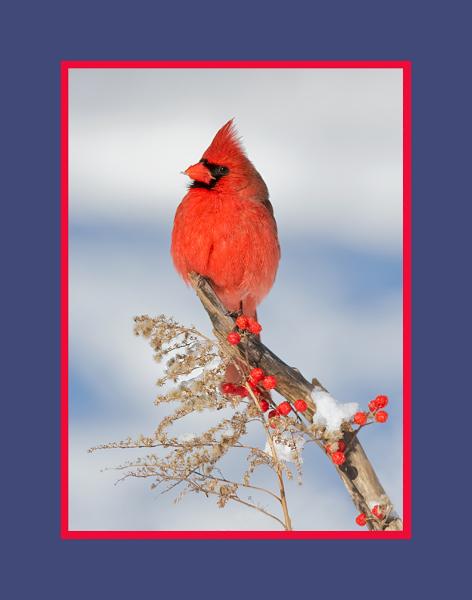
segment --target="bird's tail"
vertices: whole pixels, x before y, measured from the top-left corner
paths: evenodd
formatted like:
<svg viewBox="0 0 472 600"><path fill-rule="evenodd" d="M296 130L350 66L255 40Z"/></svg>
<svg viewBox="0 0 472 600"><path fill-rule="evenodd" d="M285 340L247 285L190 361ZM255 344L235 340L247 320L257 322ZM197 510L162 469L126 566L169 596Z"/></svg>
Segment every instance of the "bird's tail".
<svg viewBox="0 0 472 600"><path fill-rule="evenodd" d="M224 382L227 383L237 384L239 385L243 383L242 369L242 365L238 368L237 363L231 363L226 367Z"/></svg>

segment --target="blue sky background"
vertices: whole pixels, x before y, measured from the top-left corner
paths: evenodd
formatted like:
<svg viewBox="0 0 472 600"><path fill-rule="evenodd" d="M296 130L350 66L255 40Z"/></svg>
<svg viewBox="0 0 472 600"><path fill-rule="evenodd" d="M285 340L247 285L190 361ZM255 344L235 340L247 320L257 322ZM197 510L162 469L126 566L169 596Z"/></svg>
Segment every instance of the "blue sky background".
<svg viewBox="0 0 472 600"><path fill-rule="evenodd" d="M266 344L290 364L297 366L307 378L318 377L337 399L365 404L375 395L385 392L391 398L390 419L384 426L368 427L361 439L388 493L401 513L402 437L401 427L402 373L401 227L402 219L402 87L400 70L307 70L131 70L73 69L70 78L70 529L273 529L272 520L237 504L218 509L214 500L190 496L175 506L172 497L151 492L145 480L133 480L114 486L118 472L100 470L143 452L117 450L88 454L86 449L96 444L152 432L165 412L153 405L160 370L145 342L131 333L134 315L165 313L210 333L208 318L191 290L187 289L172 268L169 251L173 214L186 189L186 179L178 173L198 160L219 127L233 116L249 155L268 184L278 223L283 257L275 286L259 309ZM352 529L356 512L334 469L318 449L308 447L304 454L304 484L288 483L289 504L296 529ZM214 421L212 414L190 417L180 431L201 430ZM242 467L237 456L226 461L227 474L237 474ZM251 440L264 448L262 432L250 431ZM260 481L271 486L270 474L260 474Z"/></svg>

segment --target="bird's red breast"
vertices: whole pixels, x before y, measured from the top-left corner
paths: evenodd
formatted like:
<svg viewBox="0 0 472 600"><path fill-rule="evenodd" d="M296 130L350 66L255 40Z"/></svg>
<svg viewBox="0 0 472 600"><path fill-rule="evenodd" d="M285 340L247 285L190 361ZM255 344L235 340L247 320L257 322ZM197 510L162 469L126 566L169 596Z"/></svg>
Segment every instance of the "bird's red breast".
<svg viewBox="0 0 472 600"><path fill-rule="evenodd" d="M189 272L197 272L211 279L216 292L228 310L242 310L246 314L254 315L256 307L271 288L275 278L280 257L277 229L265 183L245 154L236 135L232 120L220 129L199 163L188 168L186 172L193 180L191 187L177 209L172 236L171 254L177 271L187 280Z"/></svg>

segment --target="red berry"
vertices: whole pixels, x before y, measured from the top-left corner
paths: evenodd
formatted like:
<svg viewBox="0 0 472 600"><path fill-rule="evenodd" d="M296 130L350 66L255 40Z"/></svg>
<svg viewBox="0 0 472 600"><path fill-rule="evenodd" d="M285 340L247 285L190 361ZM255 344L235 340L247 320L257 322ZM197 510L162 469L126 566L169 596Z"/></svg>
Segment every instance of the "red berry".
<svg viewBox="0 0 472 600"><path fill-rule="evenodd" d="M234 393L239 396L243 398L248 396L249 394L248 390L243 386L236 386Z"/></svg>
<svg viewBox="0 0 472 600"><path fill-rule="evenodd" d="M276 419L273 419L269 420L269 426L274 429L277 428L278 424L277 420Z"/></svg>
<svg viewBox="0 0 472 600"><path fill-rule="evenodd" d="M253 368L250 373L250 380L255 383L257 383L261 381L264 377L264 371L260 368Z"/></svg>
<svg viewBox="0 0 472 600"><path fill-rule="evenodd" d="M253 391L258 391L258 389L257 384L253 382L253 381L249 379L247 382L250 387Z"/></svg>
<svg viewBox="0 0 472 600"><path fill-rule="evenodd" d="M292 409L290 403L285 401L278 405L277 409L278 413L284 416L288 415Z"/></svg>
<svg viewBox="0 0 472 600"><path fill-rule="evenodd" d="M364 513L360 513L356 518L355 520L358 525L361 526L365 526L367 521L366 516Z"/></svg>
<svg viewBox="0 0 472 600"><path fill-rule="evenodd" d="M248 320L248 330L253 334L258 334L262 331L262 327L256 320L249 317Z"/></svg>
<svg viewBox="0 0 472 600"><path fill-rule="evenodd" d="M370 411L373 413L378 409L377 402L375 398L374 400L370 401L368 405Z"/></svg>
<svg viewBox="0 0 472 600"><path fill-rule="evenodd" d="M344 453L340 451L336 451L331 454L331 458L334 464L338 465L342 465L345 462L346 458Z"/></svg>
<svg viewBox="0 0 472 600"><path fill-rule="evenodd" d="M365 412L357 412L354 416L354 422L359 425L363 425L365 424L367 420L367 416Z"/></svg>
<svg viewBox="0 0 472 600"><path fill-rule="evenodd" d="M377 412L375 416L375 420L380 423L384 423L387 421L388 417L388 413L385 411L380 410L380 411Z"/></svg>
<svg viewBox="0 0 472 600"><path fill-rule="evenodd" d="M234 332L230 332L227 336L227 341L232 345L236 345L240 343L241 339L241 337L239 333L232 331Z"/></svg>
<svg viewBox="0 0 472 600"><path fill-rule="evenodd" d="M247 317L243 315L239 316L238 316L235 322L236 324L239 329L243 330L247 329L249 325L249 321Z"/></svg>
<svg viewBox="0 0 472 600"><path fill-rule="evenodd" d="M262 399L263 400L259 400L259 406L262 412L266 412L269 408L269 404L266 400Z"/></svg>
<svg viewBox="0 0 472 600"><path fill-rule="evenodd" d="M346 444L345 444L344 440L338 440L337 445L337 447L338 451L343 452L344 452L346 448Z"/></svg>
<svg viewBox="0 0 472 600"><path fill-rule="evenodd" d="M277 410L273 409L268 414L268 418L271 419L277 417L278 417L279 414Z"/></svg>
<svg viewBox="0 0 472 600"><path fill-rule="evenodd" d="M268 390L276 388L277 382L276 377L272 375L267 375L269 376L264 377L261 383L264 388Z"/></svg>
<svg viewBox="0 0 472 600"><path fill-rule="evenodd" d="M301 399L297 399L294 403L294 406L297 411L301 412L305 412L307 408L307 404L305 400Z"/></svg>
<svg viewBox="0 0 472 600"><path fill-rule="evenodd" d="M231 394L235 393L235 388L236 386L232 383L225 383L221 385L221 391L225 394Z"/></svg>
<svg viewBox="0 0 472 600"><path fill-rule="evenodd" d="M375 517L379 519L383 519L384 517L384 516L381 511L379 505L375 505L371 510L372 513Z"/></svg>
<svg viewBox="0 0 472 600"><path fill-rule="evenodd" d="M388 397L385 395L378 395L375 399L376 404L377 408L384 408L388 403Z"/></svg>

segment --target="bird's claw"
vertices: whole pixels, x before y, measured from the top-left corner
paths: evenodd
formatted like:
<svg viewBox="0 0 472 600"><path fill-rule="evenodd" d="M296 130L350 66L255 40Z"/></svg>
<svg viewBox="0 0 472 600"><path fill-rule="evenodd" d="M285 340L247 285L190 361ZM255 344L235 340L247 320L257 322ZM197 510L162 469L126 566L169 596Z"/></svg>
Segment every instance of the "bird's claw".
<svg viewBox="0 0 472 600"><path fill-rule="evenodd" d="M226 317L230 317L235 320L235 319L239 317L242 313L241 311L225 311L225 315Z"/></svg>

